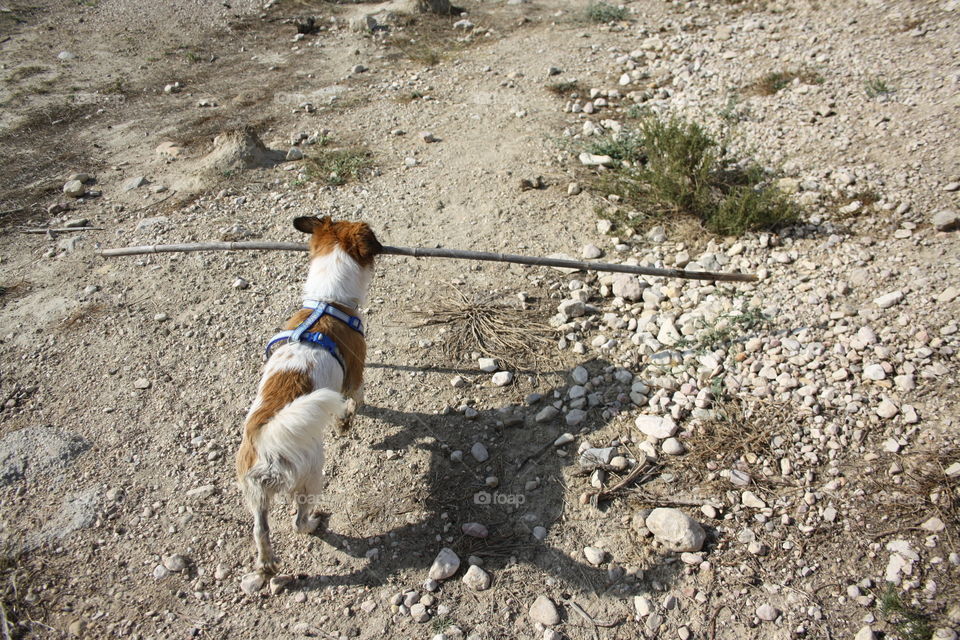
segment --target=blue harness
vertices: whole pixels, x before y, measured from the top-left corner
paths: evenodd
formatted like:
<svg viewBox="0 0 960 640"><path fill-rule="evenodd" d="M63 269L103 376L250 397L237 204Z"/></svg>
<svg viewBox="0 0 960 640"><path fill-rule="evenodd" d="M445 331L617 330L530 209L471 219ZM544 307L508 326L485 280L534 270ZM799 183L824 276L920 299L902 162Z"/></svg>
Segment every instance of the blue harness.
<svg viewBox="0 0 960 640"><path fill-rule="evenodd" d="M267 344L265 354L266 358L270 357L273 347L279 342L294 342L310 344L320 347L328 351L336 360L342 369L346 371L345 364L336 342L329 336L320 332L311 332L307 330L325 315L331 316L344 323L357 332L364 336L362 322L359 317L349 315L333 305L321 301L307 299L304 304L304 308L313 310L311 314L299 325L295 329L282 331L273 336Z"/></svg>

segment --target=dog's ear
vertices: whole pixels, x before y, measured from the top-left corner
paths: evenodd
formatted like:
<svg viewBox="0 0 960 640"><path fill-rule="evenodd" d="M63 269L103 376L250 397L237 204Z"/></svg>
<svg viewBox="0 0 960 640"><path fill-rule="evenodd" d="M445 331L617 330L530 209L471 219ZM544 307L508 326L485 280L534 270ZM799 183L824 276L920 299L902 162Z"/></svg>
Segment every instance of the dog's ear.
<svg viewBox="0 0 960 640"><path fill-rule="evenodd" d="M293 220L293 225L295 229L303 233L309 234L313 232L314 227L321 221L316 217L298 217Z"/></svg>
<svg viewBox="0 0 960 640"><path fill-rule="evenodd" d="M310 235L318 226L330 223L331 219L328 215L321 218L314 216L305 217L298 217L293 220L293 225L297 230Z"/></svg>

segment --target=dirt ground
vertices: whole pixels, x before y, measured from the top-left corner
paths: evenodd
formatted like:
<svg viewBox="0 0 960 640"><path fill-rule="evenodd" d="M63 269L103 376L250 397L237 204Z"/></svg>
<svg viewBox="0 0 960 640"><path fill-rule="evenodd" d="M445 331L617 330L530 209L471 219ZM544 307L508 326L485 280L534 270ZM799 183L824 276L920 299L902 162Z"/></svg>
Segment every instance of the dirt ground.
<svg viewBox="0 0 960 640"><path fill-rule="evenodd" d="M381 6L300 0L142 3L125 0L8 0L0 10L0 387L0 534L3 546L3 637L246 638L854 638L952 638L960 627L960 437L957 432L957 234L930 222L936 212L959 209L960 9L955 1L783 2L629 2L622 20L594 23L578 1L468 1L464 16L405 16ZM594 243L608 260L681 267L679 254L718 256L715 270L762 272L760 283L740 285L662 281L663 300L625 302L605 276L492 263L381 257L370 294L366 403L349 436L328 442L327 529L313 538L292 533L285 504L273 508L275 546L290 583L249 596L239 582L252 566L251 524L234 483L233 459L268 339L299 302L306 257L293 253L201 253L104 259L96 249L130 245L253 239L300 242L292 218L318 214L368 221L384 244L575 256ZM598 211L615 206L591 188L594 173L576 161L585 121L625 120L634 104L691 114L711 126L736 120L742 148L795 181L810 218L790 229L726 239L667 224L667 237L604 234ZM552 323L559 330L509 386L496 386L471 355L446 350L451 327L422 321L457 294L521 308L525 322ZM734 324L722 348L685 347L682 367L641 334L645 326L710 318L684 336L702 346L729 314L762 309L766 324ZM707 530L702 551L680 555L653 538L644 518L653 507L681 508ZM581 503L593 480L608 487L626 476L625 468L583 469L577 456L586 446L609 447L648 470L597 507ZM664 454L665 443L639 432L634 419L655 407L677 419L684 455ZM609 106L591 119L550 84L601 89ZM422 586L442 547L454 549L463 567L434 592ZM793 80L767 97L749 87L766 73L810 67L823 78ZM250 129L276 154L218 155L231 142L218 134ZM328 153L359 153L368 163L356 176L329 176ZM546 630L529 612L540 594L556 604L561 620ZM554 319L558 304L580 290L587 298L586 316ZM426 606L428 622L415 622L395 598L414 590ZM474 561L492 576L492 587L477 591L459 579ZM73 173L87 173L84 198L66 198L62 189ZM464 523L483 523L487 538L465 535ZM482 463L470 452L478 442L490 452ZM76 225L95 230L24 233ZM875 300L900 290L893 307ZM898 410L885 419L883 398ZM306 16L315 28L297 35ZM292 147L307 158L285 160Z"/></svg>

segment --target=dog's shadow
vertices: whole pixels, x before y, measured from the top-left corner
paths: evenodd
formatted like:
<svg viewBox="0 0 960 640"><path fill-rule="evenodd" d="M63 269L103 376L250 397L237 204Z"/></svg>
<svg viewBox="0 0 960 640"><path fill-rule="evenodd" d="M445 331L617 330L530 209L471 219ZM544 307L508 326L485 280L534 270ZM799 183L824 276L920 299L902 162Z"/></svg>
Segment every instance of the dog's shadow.
<svg viewBox="0 0 960 640"><path fill-rule="evenodd" d="M564 535L561 519L572 517L564 502L575 492L565 485L564 467L578 468L577 444L585 437L595 446L607 446L600 436L590 437L607 423L600 413L617 397L625 406L627 402L623 388L587 411L586 422L576 427L566 426L563 412L545 424L534 421L535 415L559 397L565 398L567 387L560 386L545 393L539 402L480 411L472 415L457 411L438 413L410 411L367 405L361 411L357 426L375 426L374 432L389 434L373 444L340 443L346 455L369 456L364 473L373 477L364 490L354 478L332 483L331 489L341 491L340 506L328 528L316 534L326 543L362 562L364 567L346 572L303 576L290 588L309 590L327 588L332 585L383 585L412 568L422 583L440 547L451 547L466 565L469 556L478 556L497 581L497 572L516 565L534 565L562 582L568 590L597 594L634 592L635 579L609 558L597 567L571 555L553 541ZM485 539L462 534L463 523L483 523L490 531ZM405 460L412 448L430 451L426 469ZM567 430L578 435L561 456L552 442ZM470 452L476 442L484 442L491 457L479 463ZM676 565L668 563L658 567L657 581L671 582ZM610 369L608 362L597 359L585 365L593 377ZM326 466L335 479L342 463L332 450ZM410 478L410 486L383 486L385 477ZM574 519L596 518L590 508L578 507ZM623 528L618 515L604 520L601 527ZM426 477L425 491L415 488ZM352 528L358 536L344 533ZM404 588L420 587L418 582Z"/></svg>

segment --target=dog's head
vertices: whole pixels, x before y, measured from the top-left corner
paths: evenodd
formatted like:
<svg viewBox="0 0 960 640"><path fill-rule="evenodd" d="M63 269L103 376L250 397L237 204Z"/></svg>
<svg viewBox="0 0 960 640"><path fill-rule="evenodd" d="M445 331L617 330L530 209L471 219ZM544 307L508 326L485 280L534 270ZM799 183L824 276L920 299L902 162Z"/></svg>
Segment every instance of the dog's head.
<svg viewBox="0 0 960 640"><path fill-rule="evenodd" d="M296 217L292 223L297 230L311 235L309 244L311 259L329 253L337 246L360 265L364 267L372 265L374 259L382 250L382 246L368 224L364 222L334 221L328 216L321 217Z"/></svg>

